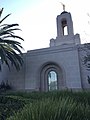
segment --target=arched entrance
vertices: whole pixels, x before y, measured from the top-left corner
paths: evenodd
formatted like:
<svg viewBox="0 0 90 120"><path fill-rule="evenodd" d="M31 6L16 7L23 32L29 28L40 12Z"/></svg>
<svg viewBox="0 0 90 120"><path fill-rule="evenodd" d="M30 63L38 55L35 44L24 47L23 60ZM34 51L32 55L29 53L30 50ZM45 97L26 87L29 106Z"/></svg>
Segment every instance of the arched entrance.
<svg viewBox="0 0 90 120"><path fill-rule="evenodd" d="M63 88L65 88L65 80L63 75L63 71L57 64L53 63L48 63L44 65L43 66L40 73L40 90L43 91L44 91L59 90Z"/></svg>

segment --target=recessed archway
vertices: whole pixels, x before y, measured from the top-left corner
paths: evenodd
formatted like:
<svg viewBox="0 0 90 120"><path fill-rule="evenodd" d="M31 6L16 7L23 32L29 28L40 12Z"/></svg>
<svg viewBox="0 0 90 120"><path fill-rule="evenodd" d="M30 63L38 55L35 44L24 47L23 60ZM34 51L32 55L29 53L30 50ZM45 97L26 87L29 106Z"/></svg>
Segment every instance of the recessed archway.
<svg viewBox="0 0 90 120"><path fill-rule="evenodd" d="M62 71L61 66L60 68L57 64L53 63L48 63L44 65L43 64L40 74L40 90L43 91L58 90L64 88L65 88L65 84L66 86L65 81L63 74L63 69ZM52 79L54 76L54 80L50 79L49 75L51 74L52 76L51 75ZM52 86L53 84L53 88Z"/></svg>

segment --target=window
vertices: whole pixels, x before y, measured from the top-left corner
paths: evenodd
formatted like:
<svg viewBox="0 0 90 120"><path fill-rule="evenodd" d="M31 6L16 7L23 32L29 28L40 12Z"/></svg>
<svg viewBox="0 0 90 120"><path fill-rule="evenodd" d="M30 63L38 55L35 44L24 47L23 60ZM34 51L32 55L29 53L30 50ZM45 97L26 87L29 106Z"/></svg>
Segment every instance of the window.
<svg viewBox="0 0 90 120"><path fill-rule="evenodd" d="M54 71L50 71L48 74L48 87L49 91L53 90L57 90L57 73Z"/></svg>
<svg viewBox="0 0 90 120"><path fill-rule="evenodd" d="M67 25L67 21L65 20L63 20L62 23L62 27L63 35L68 35Z"/></svg>
<svg viewBox="0 0 90 120"><path fill-rule="evenodd" d="M41 68L40 73L40 91L46 91L59 90L63 88L65 88L65 81L63 77L63 72L62 68L57 65L58 64L53 63L49 62L51 63L47 63Z"/></svg>

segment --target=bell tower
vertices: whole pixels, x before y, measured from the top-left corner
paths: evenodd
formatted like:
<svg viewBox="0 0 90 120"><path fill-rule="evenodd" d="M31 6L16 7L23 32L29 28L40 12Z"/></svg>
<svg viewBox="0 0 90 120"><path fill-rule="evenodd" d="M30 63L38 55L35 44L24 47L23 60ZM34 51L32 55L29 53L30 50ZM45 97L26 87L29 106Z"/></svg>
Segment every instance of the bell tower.
<svg viewBox="0 0 90 120"><path fill-rule="evenodd" d="M70 13L64 11L63 13L62 11L61 15L58 15L57 18L57 37L62 37L66 35L72 36L73 34L74 36L73 29L73 24L72 20L71 15ZM65 34L66 31L67 34ZM65 28L66 28L66 29L65 30Z"/></svg>
<svg viewBox="0 0 90 120"><path fill-rule="evenodd" d="M70 13L66 11L64 11L59 15L58 15L56 19L57 25L57 35L56 39L51 39L50 42L50 47L54 46L63 45L67 45L70 44L68 45L72 44L77 45L75 44L80 44L80 38L79 34L74 35L73 23L72 18Z"/></svg>

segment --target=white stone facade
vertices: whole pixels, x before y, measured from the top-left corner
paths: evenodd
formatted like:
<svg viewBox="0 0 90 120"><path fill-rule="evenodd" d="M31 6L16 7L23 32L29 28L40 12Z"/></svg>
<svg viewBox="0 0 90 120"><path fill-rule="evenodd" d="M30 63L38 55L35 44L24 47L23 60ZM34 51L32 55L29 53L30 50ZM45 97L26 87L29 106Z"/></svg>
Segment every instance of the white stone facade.
<svg viewBox="0 0 90 120"><path fill-rule="evenodd" d="M87 76L89 76L90 72L90 71L86 69L86 68L83 64L82 60L86 53L83 48L85 46L80 44L80 39L79 34L74 35L73 28L73 24L71 16L71 14L65 11L58 16L57 17L57 35L56 39L51 39L50 42L50 47L48 48L41 49L29 51L28 52L24 54L24 64L20 71L18 72L14 69L16 68L11 67L11 71L8 70L7 66L4 65L3 68L2 72L0 72L0 81L4 81L8 80L9 84L14 88L12 89L21 90L41 91L49 91L51 86L50 87L51 83L49 82L51 78L49 75L50 72L53 71L56 73L57 78L55 77L56 78L52 77L57 81L51 81L52 83L53 88L55 88L55 84L57 90L66 89L88 89L90 88L90 84L88 83ZM67 35L64 34L65 31L64 28L67 27Z"/></svg>

